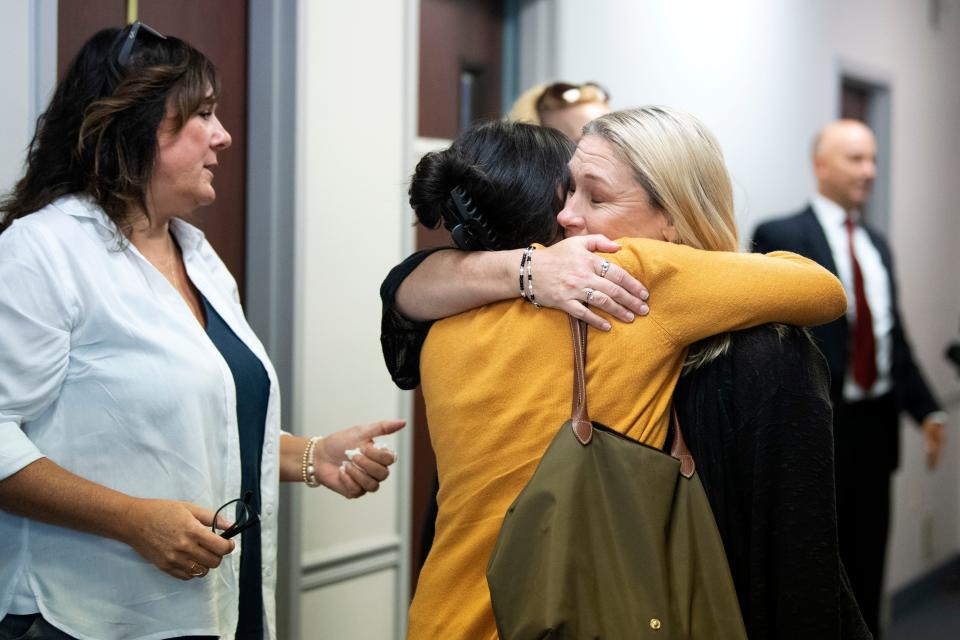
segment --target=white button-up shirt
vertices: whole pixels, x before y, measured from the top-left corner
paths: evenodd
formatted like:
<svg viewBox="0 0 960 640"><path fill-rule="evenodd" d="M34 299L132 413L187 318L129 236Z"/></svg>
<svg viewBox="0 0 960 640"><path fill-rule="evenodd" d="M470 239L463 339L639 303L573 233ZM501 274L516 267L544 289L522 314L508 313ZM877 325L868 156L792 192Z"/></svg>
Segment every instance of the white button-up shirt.
<svg viewBox="0 0 960 640"><path fill-rule="evenodd" d="M882 395L892 389L892 343L893 315L889 275L883 263L879 252L862 226L858 224L854 228L853 240L854 248L863 278L865 296L870 309L875 340L877 379L869 391L864 390L853 379L852 367L848 366L843 392L845 400L853 402ZM849 238L845 223L847 212L838 204L817 193L812 199L812 207L828 241L837 270L837 276L843 285L848 297L847 317L852 328L856 319L856 303L854 293L853 270L849 247Z"/></svg>
<svg viewBox="0 0 960 640"><path fill-rule="evenodd" d="M133 496L188 501L212 510L240 495L241 476L234 382L229 367L174 287L128 242L121 243L114 224L91 199L70 195L16 222L0 236L0 480L44 456L77 475ZM0 512L0 614L41 612L48 621L72 636L88 640L149 639L188 635L232 636L237 624L239 547L204 578L183 582L162 572L124 543ZM271 568L276 558L280 405L276 374L263 348L244 318L234 279L199 230L180 220L171 221L191 281L266 368L271 384L261 465L261 537L263 566ZM263 571L265 623L274 639L274 571Z"/></svg>

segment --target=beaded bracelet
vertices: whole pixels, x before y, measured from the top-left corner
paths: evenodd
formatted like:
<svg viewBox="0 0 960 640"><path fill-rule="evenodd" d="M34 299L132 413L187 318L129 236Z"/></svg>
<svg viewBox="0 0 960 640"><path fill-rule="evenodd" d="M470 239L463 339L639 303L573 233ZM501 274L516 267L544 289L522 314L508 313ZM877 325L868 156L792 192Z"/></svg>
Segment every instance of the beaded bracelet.
<svg viewBox="0 0 960 640"><path fill-rule="evenodd" d="M537 248L534 246L530 246L525 250L526 259L525 268L526 266L527 286L527 298L537 309L541 309L542 307L536 300L534 292L534 287L532 267L532 257L533 251Z"/></svg>
<svg viewBox="0 0 960 640"><path fill-rule="evenodd" d="M536 247L534 246L529 246L524 251L521 257L519 272L519 280L520 294L522 298L530 302L539 309L543 307L536 301L533 289L532 258L532 254Z"/></svg>
<svg viewBox="0 0 960 640"><path fill-rule="evenodd" d="M320 486L320 483L316 477L315 472L315 467L313 461L313 454L316 444L323 438L316 436L310 439L304 450L302 460L302 478L304 483L309 487L314 488Z"/></svg>
<svg viewBox="0 0 960 640"><path fill-rule="evenodd" d="M527 295L525 291L525 267L530 251L529 246L521 255L519 271L519 289L521 298L527 300Z"/></svg>

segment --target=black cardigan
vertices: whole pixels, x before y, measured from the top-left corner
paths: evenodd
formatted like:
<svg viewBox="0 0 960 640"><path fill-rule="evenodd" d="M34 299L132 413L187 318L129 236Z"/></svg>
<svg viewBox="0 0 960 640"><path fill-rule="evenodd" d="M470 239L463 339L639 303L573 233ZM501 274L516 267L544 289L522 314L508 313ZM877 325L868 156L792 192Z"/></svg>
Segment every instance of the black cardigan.
<svg viewBox="0 0 960 640"><path fill-rule="evenodd" d="M822 355L801 329L769 326L733 333L728 353L680 379L673 401L720 531L750 640L778 639L871 639L858 609L839 558L833 467L832 411L829 396L829 374ZM421 251L391 270L380 289L383 306L381 341L386 364L397 386L410 390L419 384L419 353L431 323L408 321L393 308L400 283L430 254Z"/></svg>
<svg viewBox="0 0 960 640"><path fill-rule="evenodd" d="M732 333L731 349L724 355L682 377L674 394L674 406L718 525L750 639L870 638L839 558L835 496L832 421L829 374L825 360L804 331L794 328L768 326Z"/></svg>

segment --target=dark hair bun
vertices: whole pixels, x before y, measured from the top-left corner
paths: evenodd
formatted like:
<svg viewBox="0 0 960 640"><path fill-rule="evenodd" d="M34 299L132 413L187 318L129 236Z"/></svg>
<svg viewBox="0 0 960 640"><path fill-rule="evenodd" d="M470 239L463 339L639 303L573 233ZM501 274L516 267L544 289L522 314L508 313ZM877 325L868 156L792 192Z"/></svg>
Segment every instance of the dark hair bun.
<svg viewBox="0 0 960 640"><path fill-rule="evenodd" d="M409 190L409 201L420 223L430 228L438 228L441 224L452 231L456 245L465 249L504 249L522 247L534 242L549 243L559 237L556 215L563 206L567 182L567 163L573 153L574 143L557 131L528 124L499 121L477 124L461 133L448 149L426 154L417 165ZM460 207L450 194L457 186Z"/></svg>
<svg viewBox="0 0 960 640"><path fill-rule="evenodd" d="M409 189L409 202L420 223L430 228L438 228L442 223L452 189L459 186L469 193L478 183L485 181L481 171L463 158L458 149L452 147L445 150L427 153L418 163Z"/></svg>

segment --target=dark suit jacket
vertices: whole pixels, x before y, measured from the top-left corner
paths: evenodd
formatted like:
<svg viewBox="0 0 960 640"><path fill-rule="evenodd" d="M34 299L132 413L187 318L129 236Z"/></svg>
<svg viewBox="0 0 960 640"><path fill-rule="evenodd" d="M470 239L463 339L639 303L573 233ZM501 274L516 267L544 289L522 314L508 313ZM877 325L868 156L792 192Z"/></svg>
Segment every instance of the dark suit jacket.
<svg viewBox="0 0 960 640"><path fill-rule="evenodd" d="M893 306L892 371L893 388L899 409L907 411L918 423L939 407L915 361L901 320L891 252L883 237L873 229L864 227L877 250L888 273L891 290L890 297ZM787 250L814 260L836 275L837 271L830 247L812 207L808 207L801 212L761 224L756 230L753 239L753 251L765 253L778 250ZM842 402L842 392L848 360L849 329L846 318L842 317L832 322L812 329L814 338L827 360L832 378L831 395L835 406Z"/></svg>

